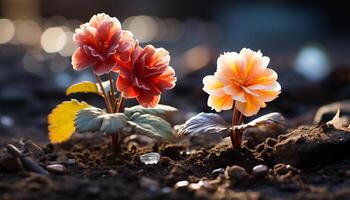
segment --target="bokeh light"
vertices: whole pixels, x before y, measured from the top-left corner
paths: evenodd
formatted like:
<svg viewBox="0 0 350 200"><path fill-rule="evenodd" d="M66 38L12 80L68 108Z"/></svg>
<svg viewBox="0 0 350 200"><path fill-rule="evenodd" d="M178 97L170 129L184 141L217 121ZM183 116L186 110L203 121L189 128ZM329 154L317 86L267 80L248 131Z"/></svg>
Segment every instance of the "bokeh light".
<svg viewBox="0 0 350 200"><path fill-rule="evenodd" d="M66 43L66 35L62 27L52 27L47 29L43 32L43 33L41 37L41 45L44 51L48 53L54 53L59 51L64 48L64 47Z"/></svg>
<svg viewBox="0 0 350 200"><path fill-rule="evenodd" d="M134 35L141 43L148 42L155 40L158 32L158 26L157 22L154 18L150 16L141 15L139 16L135 16L127 18L123 23L123 26L126 30L130 30Z"/></svg>
<svg viewBox="0 0 350 200"><path fill-rule="evenodd" d="M42 32L42 30L40 26L36 21L31 20L27 20L21 21L23 20L17 20L16 22L15 20L16 33L15 31L14 43L16 43L24 45L30 45L28 46L34 45L38 45L40 40L40 36Z"/></svg>
<svg viewBox="0 0 350 200"><path fill-rule="evenodd" d="M13 37L15 33L15 27L13 23L8 19L0 19L0 44L3 44L9 42Z"/></svg>
<svg viewBox="0 0 350 200"><path fill-rule="evenodd" d="M183 56L184 56L185 63L186 65L189 69L189 71L194 71L204 67L210 62L210 49L204 46L197 46L185 52Z"/></svg>
<svg viewBox="0 0 350 200"><path fill-rule="evenodd" d="M23 57L23 66L26 71L32 73L36 74L40 73L43 67L43 62L45 58L44 57L42 54L38 54L32 53L28 51L28 53L27 51Z"/></svg>
<svg viewBox="0 0 350 200"><path fill-rule="evenodd" d="M330 68L330 62L328 57L326 53L323 49L318 46L314 45L310 45L302 48L298 54L295 62L294 69L294 70L302 75L306 78L311 81L318 81L324 79L329 73L331 69Z"/></svg>
<svg viewBox="0 0 350 200"><path fill-rule="evenodd" d="M72 56L72 55L77 48L78 48L77 44L73 41L73 37L74 33L72 32L65 32L65 34L60 35L59 41L61 41L65 40L63 48L60 51L59 49L59 54L64 57L67 57Z"/></svg>
<svg viewBox="0 0 350 200"><path fill-rule="evenodd" d="M173 18L167 18L169 19L164 19L163 21L165 25L165 30L162 36L161 40L167 42L175 42L179 40L184 35L185 29L185 28L182 22L177 19Z"/></svg>

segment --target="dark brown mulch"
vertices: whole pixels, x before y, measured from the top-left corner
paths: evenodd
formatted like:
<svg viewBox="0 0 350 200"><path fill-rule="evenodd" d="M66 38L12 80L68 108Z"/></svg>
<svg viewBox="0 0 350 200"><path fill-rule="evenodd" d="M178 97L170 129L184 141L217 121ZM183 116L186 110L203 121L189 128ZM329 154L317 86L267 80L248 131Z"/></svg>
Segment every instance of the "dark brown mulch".
<svg viewBox="0 0 350 200"><path fill-rule="evenodd" d="M294 130L290 130L288 134L275 139L270 138L253 149L244 146L238 150L232 150L229 141L225 140L215 145L210 144L207 139L197 138L187 138L174 143L140 146L135 141L124 145L119 155L112 154L106 139L101 137L83 138L77 138L65 144L57 146L48 145L44 147L45 154L34 158L44 166L51 163L63 163L69 159L75 159L75 164L65 164L68 169L66 175L56 175L42 176L24 171L20 169L0 169L0 199L91 199L350 199L350 173L349 144L336 142L332 137L350 133L342 132L320 126L305 126ZM162 156L158 164L154 165L145 165L139 160L139 156L150 151L159 152ZM265 176L255 177L251 169L258 164L264 164L269 166L269 170ZM175 186L176 182L188 180L190 185L182 187ZM224 172L212 173L215 169L236 166ZM335 155L330 159L326 153L327 149ZM7 152L1 151L2 157ZM321 160L324 153L325 160Z"/></svg>

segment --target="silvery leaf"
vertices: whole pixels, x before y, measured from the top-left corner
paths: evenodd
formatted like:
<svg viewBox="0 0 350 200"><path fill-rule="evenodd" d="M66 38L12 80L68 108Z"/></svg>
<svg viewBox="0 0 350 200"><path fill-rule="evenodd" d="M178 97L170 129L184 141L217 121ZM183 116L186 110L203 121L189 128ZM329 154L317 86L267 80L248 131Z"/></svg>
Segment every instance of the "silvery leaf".
<svg viewBox="0 0 350 200"><path fill-rule="evenodd" d="M185 124L174 126L177 131L177 136L181 136L201 134L216 134L220 135L224 138L230 136L232 132L231 126L225 122L223 118L220 115L212 113L201 113L186 121ZM283 129L285 126L285 120L283 116L279 113L271 113L260 117L246 124L235 126L234 127L235 130L243 131L247 128L252 127L256 127L262 130L278 128Z"/></svg>
<svg viewBox="0 0 350 200"><path fill-rule="evenodd" d="M117 113L109 114L104 111L104 110L94 107L89 107L78 112L77 117L76 115L75 123L76 131L79 133L95 132L99 132L109 134L117 133L121 131L123 128L127 126L127 117L122 113Z"/></svg>
<svg viewBox="0 0 350 200"><path fill-rule="evenodd" d="M284 129L285 127L285 119L282 114L277 112L273 112L262 116L249 122L249 123L237 126L234 126L234 129L243 131L245 129L249 127L256 127L260 129L276 129L274 128Z"/></svg>
<svg viewBox="0 0 350 200"><path fill-rule="evenodd" d="M135 106L127 108L124 109L124 114L129 117L131 117L134 113L147 114L148 114L164 118L165 116L166 115L178 111L177 108L171 106L158 104L156 107L152 108L145 108L140 105Z"/></svg>
<svg viewBox="0 0 350 200"><path fill-rule="evenodd" d="M177 131L177 136L195 135L198 134L218 134L224 136L222 137L230 135L231 131L230 125L225 122L225 121L220 115L212 113L199 113L199 114L191 118L184 123L184 124L176 126L175 128Z"/></svg>
<svg viewBox="0 0 350 200"><path fill-rule="evenodd" d="M171 125L166 121L159 117L153 115L147 114L141 114L137 112L136 112L129 118L127 123L132 127L134 133L137 134L145 135L149 137L154 138L158 140L173 140L175 137L173 133Z"/></svg>

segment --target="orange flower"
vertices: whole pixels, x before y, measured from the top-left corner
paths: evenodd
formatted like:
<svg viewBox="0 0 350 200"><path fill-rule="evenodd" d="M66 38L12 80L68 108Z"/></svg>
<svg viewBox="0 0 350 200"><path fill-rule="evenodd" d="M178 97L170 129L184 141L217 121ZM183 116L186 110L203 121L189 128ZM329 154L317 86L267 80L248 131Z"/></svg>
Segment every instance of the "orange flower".
<svg viewBox="0 0 350 200"><path fill-rule="evenodd" d="M261 51L255 52L249 49L243 48L239 54L235 52L225 53L218 58L217 63L217 70L214 75L206 76L203 80L204 87L203 90L209 94L208 105L218 112L222 110L228 110L232 108L235 100L235 107L245 116L251 116L256 114L260 108L266 107L266 103L271 101L278 97L281 87L277 80L278 76L274 70L267 68L270 60L268 57L262 55Z"/></svg>
<svg viewBox="0 0 350 200"><path fill-rule="evenodd" d="M129 56L130 50L134 44L132 37L133 36L131 32L122 30L120 22L117 18L112 18L106 14L102 13L93 16L88 23L81 25L79 29L76 29L73 39L80 46L74 53L72 57L72 65L75 70L83 70L89 67L92 67L94 72L99 75L101 75L110 72L117 64L117 62L125 61Z"/></svg>
<svg viewBox="0 0 350 200"><path fill-rule="evenodd" d="M143 49L136 43L128 63L123 63L117 68L115 69L119 74L117 81L117 88L125 98L136 98L141 105L145 107L155 107L159 102L161 93L165 90L168 90L174 87L176 81L175 72L173 68L169 66L170 57L168 51L162 48L156 48L151 45L148 45Z"/></svg>

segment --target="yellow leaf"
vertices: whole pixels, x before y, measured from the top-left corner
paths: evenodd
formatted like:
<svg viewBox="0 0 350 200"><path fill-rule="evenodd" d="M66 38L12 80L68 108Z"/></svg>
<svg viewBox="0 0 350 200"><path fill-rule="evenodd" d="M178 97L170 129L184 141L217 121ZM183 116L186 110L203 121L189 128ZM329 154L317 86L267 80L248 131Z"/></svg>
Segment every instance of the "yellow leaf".
<svg viewBox="0 0 350 200"><path fill-rule="evenodd" d="M95 83L87 81L84 81L79 83L71 85L66 91L66 95L69 95L73 93L93 93L100 94L97 85Z"/></svg>
<svg viewBox="0 0 350 200"><path fill-rule="evenodd" d="M49 138L52 143L59 143L63 142L67 140L71 137L75 130L74 120L75 120L77 112L85 108L90 107L90 105L84 102L80 102L76 100L72 99L71 101L65 101L58 105L52 111L48 116L48 122Z"/></svg>

